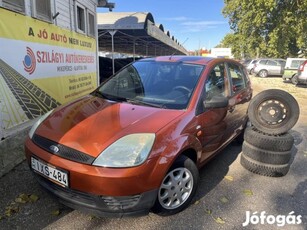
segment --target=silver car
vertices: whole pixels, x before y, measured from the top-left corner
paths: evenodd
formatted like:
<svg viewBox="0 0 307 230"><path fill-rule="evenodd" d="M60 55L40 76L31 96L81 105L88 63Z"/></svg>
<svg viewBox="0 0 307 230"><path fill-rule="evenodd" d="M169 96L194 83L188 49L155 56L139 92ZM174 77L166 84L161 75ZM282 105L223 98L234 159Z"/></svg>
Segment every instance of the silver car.
<svg viewBox="0 0 307 230"><path fill-rule="evenodd" d="M300 84L306 84L307 86L307 61L305 61L305 62L301 64L298 70L298 72L296 76L297 78L297 85Z"/></svg>
<svg viewBox="0 0 307 230"><path fill-rule="evenodd" d="M285 64L286 64L286 60L282 59L258 59L258 61L254 64L253 73L255 75L264 78L268 76L282 76Z"/></svg>
<svg viewBox="0 0 307 230"><path fill-rule="evenodd" d="M259 60L255 59L250 60L248 63L245 64L247 70L249 74L252 74L253 72L254 67L255 63Z"/></svg>

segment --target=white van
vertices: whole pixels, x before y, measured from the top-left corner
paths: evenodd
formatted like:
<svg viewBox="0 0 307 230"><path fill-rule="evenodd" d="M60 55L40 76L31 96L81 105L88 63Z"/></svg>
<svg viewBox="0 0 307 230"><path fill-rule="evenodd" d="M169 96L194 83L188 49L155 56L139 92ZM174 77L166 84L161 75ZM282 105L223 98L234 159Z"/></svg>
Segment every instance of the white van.
<svg viewBox="0 0 307 230"><path fill-rule="evenodd" d="M292 80L290 81L294 84L297 83L292 81L295 81L295 78L293 78L297 73L299 66L307 59L303 58L287 58L286 60L286 64L284 68L283 76L282 77L284 81L285 82L289 80Z"/></svg>

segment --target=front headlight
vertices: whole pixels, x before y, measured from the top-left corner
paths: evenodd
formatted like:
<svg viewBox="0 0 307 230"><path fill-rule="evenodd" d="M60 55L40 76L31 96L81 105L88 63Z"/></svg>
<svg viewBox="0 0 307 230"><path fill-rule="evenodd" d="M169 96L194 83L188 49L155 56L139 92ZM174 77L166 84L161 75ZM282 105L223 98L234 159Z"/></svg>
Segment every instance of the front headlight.
<svg viewBox="0 0 307 230"><path fill-rule="evenodd" d="M130 167L137 166L143 163L147 158L150 152L154 142L155 138L155 134L149 133L138 133L136 134L132 134L122 137L112 144L101 153L100 154L92 164L96 166L111 167Z"/></svg>
<svg viewBox="0 0 307 230"><path fill-rule="evenodd" d="M32 127L29 132L29 137L32 139L35 132L39 125L54 111L52 110L43 115L36 121Z"/></svg>

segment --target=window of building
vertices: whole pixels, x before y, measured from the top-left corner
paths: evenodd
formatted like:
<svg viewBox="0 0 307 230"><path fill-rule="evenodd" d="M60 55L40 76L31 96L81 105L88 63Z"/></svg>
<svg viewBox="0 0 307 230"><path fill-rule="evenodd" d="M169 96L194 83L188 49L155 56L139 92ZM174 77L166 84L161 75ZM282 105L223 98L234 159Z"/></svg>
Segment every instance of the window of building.
<svg viewBox="0 0 307 230"><path fill-rule="evenodd" d="M82 7L78 5L77 5L76 9L76 13L77 17L76 16L77 22L77 31L85 33L86 32L85 27L85 9Z"/></svg>
<svg viewBox="0 0 307 230"><path fill-rule="evenodd" d="M94 14L93 14L90 12L88 12L88 35L93 36L95 36L95 19Z"/></svg>
<svg viewBox="0 0 307 230"><path fill-rule="evenodd" d="M23 12L24 14L25 10L25 4L24 0L2 0L2 6L5 8L7 8L11 10L19 12Z"/></svg>
<svg viewBox="0 0 307 230"><path fill-rule="evenodd" d="M33 17L50 22L52 21L51 3L51 0L33 0Z"/></svg>

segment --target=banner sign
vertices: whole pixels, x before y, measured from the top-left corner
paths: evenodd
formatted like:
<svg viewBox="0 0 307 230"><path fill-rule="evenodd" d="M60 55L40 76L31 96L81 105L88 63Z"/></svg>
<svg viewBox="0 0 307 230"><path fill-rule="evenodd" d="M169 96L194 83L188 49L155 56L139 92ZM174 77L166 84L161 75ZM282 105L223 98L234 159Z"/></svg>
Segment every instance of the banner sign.
<svg viewBox="0 0 307 230"><path fill-rule="evenodd" d="M1 130L6 130L26 121L41 115L61 104L72 100L93 91L97 86L98 81L97 70L97 54L96 39L91 37L58 27L54 25L20 14L0 8L0 122Z"/></svg>

